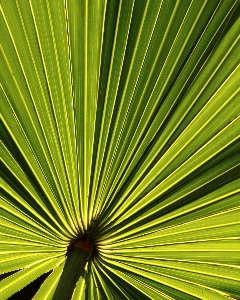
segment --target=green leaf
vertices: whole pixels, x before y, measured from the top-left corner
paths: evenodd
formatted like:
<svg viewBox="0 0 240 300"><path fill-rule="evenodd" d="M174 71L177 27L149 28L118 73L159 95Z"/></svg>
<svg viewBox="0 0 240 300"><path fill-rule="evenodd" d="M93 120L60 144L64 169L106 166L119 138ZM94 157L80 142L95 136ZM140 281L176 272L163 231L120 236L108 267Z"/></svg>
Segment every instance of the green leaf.
<svg viewBox="0 0 240 300"><path fill-rule="evenodd" d="M30 283L41 275L49 271L59 265L63 260L62 256L61 258L54 258L48 259L44 262L35 263L34 265L29 267L14 274L4 279L0 282L0 292L2 299L7 299L21 289Z"/></svg>
<svg viewBox="0 0 240 300"><path fill-rule="evenodd" d="M50 299L48 300L52 299L54 293L65 264L63 263L55 268L43 283L39 289L36 294L33 298L34 300L38 300L45 299L45 300Z"/></svg>
<svg viewBox="0 0 240 300"><path fill-rule="evenodd" d="M48 299L64 297L71 299L183 299L238 299L240 279L240 178L239 25L239 1L211 0L138 0L18 0L14 1L2 0L0 23L2 46L0 53L1 85L0 90L1 110L0 133L1 137L0 150L2 158L0 172L0 299L7 299L18 292L44 273L50 273L35 294L34 299ZM81 250L75 251L73 260L69 265L71 245L78 245L81 249L84 240L94 247L88 254L81 255ZM72 284L66 297L66 281Z"/></svg>

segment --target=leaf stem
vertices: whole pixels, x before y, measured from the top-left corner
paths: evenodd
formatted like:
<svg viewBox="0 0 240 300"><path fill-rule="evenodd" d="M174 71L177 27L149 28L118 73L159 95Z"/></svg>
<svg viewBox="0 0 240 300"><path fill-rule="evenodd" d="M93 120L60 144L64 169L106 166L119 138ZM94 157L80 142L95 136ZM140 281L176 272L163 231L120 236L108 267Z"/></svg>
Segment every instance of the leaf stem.
<svg viewBox="0 0 240 300"><path fill-rule="evenodd" d="M93 247L91 241L87 239L80 239L69 245L68 250L66 262L61 276L53 297L52 300L66 300L71 299L74 290L77 282L83 271L87 262L91 257Z"/></svg>

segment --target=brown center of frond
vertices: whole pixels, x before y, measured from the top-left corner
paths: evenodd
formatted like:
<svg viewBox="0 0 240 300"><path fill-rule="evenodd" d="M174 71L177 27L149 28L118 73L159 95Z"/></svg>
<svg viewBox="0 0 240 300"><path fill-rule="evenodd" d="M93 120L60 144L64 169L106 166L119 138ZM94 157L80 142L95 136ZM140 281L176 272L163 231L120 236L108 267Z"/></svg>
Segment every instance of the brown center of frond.
<svg viewBox="0 0 240 300"><path fill-rule="evenodd" d="M93 249L93 245L91 241L88 238L84 237L85 238L81 238L77 240L76 240L69 245L68 249L75 248L79 248L83 250L87 253L89 254L89 259L92 255Z"/></svg>

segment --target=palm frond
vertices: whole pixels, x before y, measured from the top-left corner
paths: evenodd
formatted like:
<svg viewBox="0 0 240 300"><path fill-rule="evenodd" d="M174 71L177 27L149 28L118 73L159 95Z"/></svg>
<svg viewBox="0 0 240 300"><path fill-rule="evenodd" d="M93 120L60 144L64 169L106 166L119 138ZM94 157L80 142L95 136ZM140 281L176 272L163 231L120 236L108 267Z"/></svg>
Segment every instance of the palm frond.
<svg viewBox="0 0 240 300"><path fill-rule="evenodd" d="M50 0L2 0L1 5L1 139L1 163L0 275L0 299L7 299L43 274L51 271L33 299L52 299L66 264L68 246L79 238L86 237L94 244L94 251L78 281L71 299L239 299L240 271L240 174L239 27L239 1L211 0L142 1L138 0Z"/></svg>

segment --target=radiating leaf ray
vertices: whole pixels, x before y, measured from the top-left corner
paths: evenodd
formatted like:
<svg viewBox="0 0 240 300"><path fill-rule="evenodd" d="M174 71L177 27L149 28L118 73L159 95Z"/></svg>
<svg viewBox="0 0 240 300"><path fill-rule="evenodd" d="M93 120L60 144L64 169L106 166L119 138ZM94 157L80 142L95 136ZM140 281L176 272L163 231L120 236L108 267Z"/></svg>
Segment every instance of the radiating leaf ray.
<svg viewBox="0 0 240 300"><path fill-rule="evenodd" d="M81 207L81 217L84 222L85 229L89 222L87 218L88 214L88 202L90 198L90 190L89 192L91 166L94 136L96 112L97 108L98 85L100 66L100 55L101 55L104 15L106 2L102 1L98 3L91 3L91 1L67 1L67 5L69 18L69 39L71 54L73 91L75 114L77 115L76 122L77 145L79 157L79 179L81 183L84 182L83 188L80 188Z"/></svg>
<svg viewBox="0 0 240 300"><path fill-rule="evenodd" d="M7 299L21 288L22 288L28 284L41 275L49 271L54 268L62 262L64 260L61 258L53 258L41 263L39 263L30 267L20 271L8 277L0 282L0 290L2 298L3 299Z"/></svg>
<svg viewBox="0 0 240 300"><path fill-rule="evenodd" d="M142 168L151 167L150 163L153 161L153 157L155 157L161 153L160 151L166 143L171 135L176 130L177 126L179 126L181 121L185 115L184 111L188 111L194 103L192 99L194 95L193 93L189 93L188 97L188 101L182 101L181 105L179 106L179 110L175 112L175 116L172 117L173 122L167 126L160 136L159 140L154 146L152 150L148 156L152 160L149 162L146 160L144 164L142 164ZM169 112L169 108L170 104L167 100L163 105L162 110L159 111L159 117L155 119L151 125L150 130L150 136L152 140L153 134L157 131ZM212 63L214 63L212 70L207 69L203 75L212 76L207 72L214 70L216 73L216 55L212 59ZM135 179L135 183L144 173L143 172L139 173L141 169L138 168L134 175ZM133 170L130 165L126 171L122 179L127 178L128 173L130 175ZM144 150L138 153L140 154L134 157L138 162L144 154ZM151 140L144 139L143 138L142 144L148 146ZM198 81L196 84L192 86L192 92L197 92L193 88L196 87L201 87L201 83L200 85ZM234 64L236 67L237 63L237 57L235 52L233 60L235 61ZM237 23L233 29L233 30L237 35ZM111 199L114 199L116 195L116 191L111 197ZM237 40L235 35L235 37L231 37L235 40L235 44ZM136 174L140 173L140 174L136 179ZM134 186L134 182L131 178L133 186ZM157 104L156 99L153 103ZM176 95L171 98L175 99ZM136 136L141 137L138 133ZM133 164L134 158L133 160L130 164ZM236 52L238 47L235 47ZM221 59L223 58L217 54ZM179 119L179 115L182 117ZM145 117L141 120L145 120ZM149 126L146 122L145 123L146 125ZM229 40L229 45L231 42ZM147 112L148 116L150 114ZM176 127L171 127L173 125ZM199 79L203 80L200 77ZM121 188L121 183L117 183L120 184Z"/></svg>
<svg viewBox="0 0 240 300"><path fill-rule="evenodd" d="M64 265L64 261L63 263L56 267L47 278L43 283L40 288L34 296L33 299L35 300L39 299L40 300L44 299L45 300L50 299L48 300L52 299L54 292L56 288L57 284L62 272Z"/></svg>
<svg viewBox="0 0 240 300"><path fill-rule="evenodd" d="M25 103L28 98L25 95L23 103L26 108L27 113L32 124L29 126L27 127L30 129L38 124L38 121L34 121L34 120L33 116L35 115L37 110L36 105L36 101L34 104L34 113L33 111L30 115L29 108L33 106L32 104L27 106L27 103ZM50 179L49 170L53 174L55 168L52 166L51 165L48 171L48 167L44 167L45 170L43 171L48 172L46 176ZM26 76L27 72L25 69L26 68L22 68L27 84L29 87L28 77ZM21 58L19 54L17 54L18 56L18 60L20 61L21 65L24 63L24 59L26 59L25 57ZM43 150L43 154L47 160L48 162L49 160L49 155L47 155L46 156L45 151L49 152L47 151L46 148ZM29 88L29 90L31 95L31 99L32 98L35 96ZM40 155L39 148L37 152L40 159L41 156ZM36 153L36 147L40 148L35 144L35 146L33 146ZM57 179L56 174L53 179L55 179L55 182L57 182ZM44 166L43 163L46 161L42 160L41 161L41 165ZM37 133L42 131L35 129L35 132ZM40 137L38 139L43 141L45 140L42 136L41 140ZM24 116L27 122L26 113L25 116ZM26 52L28 51L24 50L24 54ZM58 191L59 189L60 188L58 184ZM33 136L33 133L31 133L31 136ZM19 105L21 104L19 101ZM54 187L53 183L52 186ZM35 85L30 85L33 86ZM60 178L59 174L58 175Z"/></svg>
<svg viewBox="0 0 240 300"><path fill-rule="evenodd" d="M95 185L101 185L101 182L99 182L99 178L102 178L101 166L104 158L106 145L109 134L110 127L112 118L115 110L118 109L119 104L116 101L117 94L119 86L119 82L121 73L123 66L123 62L125 51L126 51L127 41L134 3L134 1L132 1L126 5L126 1L122 0L119 4L117 19L112 51L111 55L110 70L107 81L106 94L104 101L104 106L98 145L98 149L95 168L93 185L92 190L92 196L98 200L98 195L95 190L98 187ZM96 209L98 209L98 201L97 205ZM98 212L95 210L94 214ZM102 184L104 183L102 180Z"/></svg>

